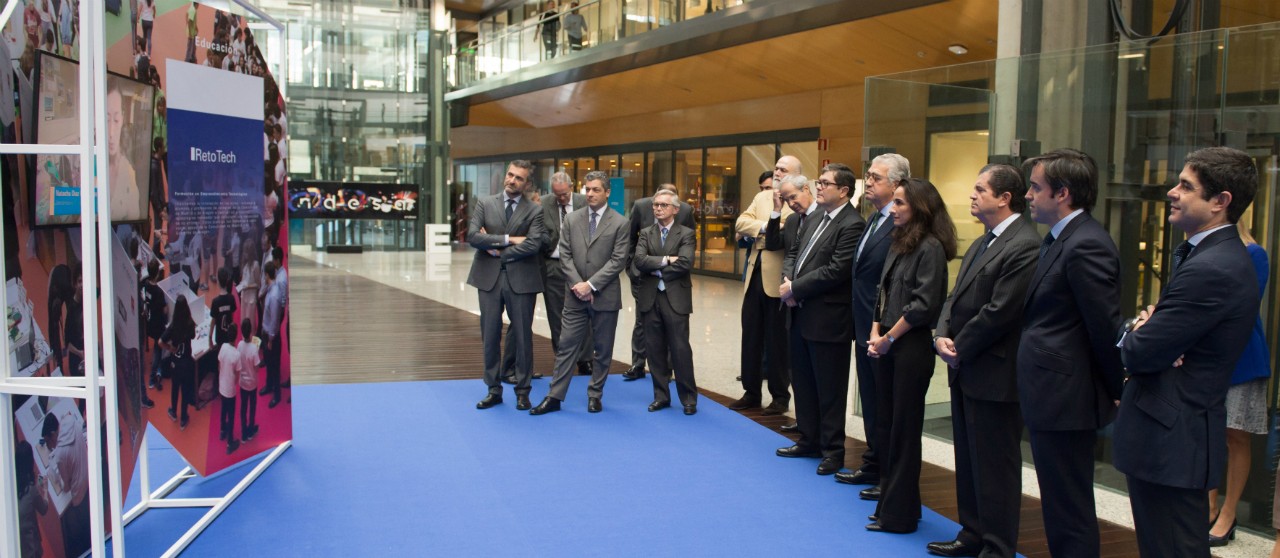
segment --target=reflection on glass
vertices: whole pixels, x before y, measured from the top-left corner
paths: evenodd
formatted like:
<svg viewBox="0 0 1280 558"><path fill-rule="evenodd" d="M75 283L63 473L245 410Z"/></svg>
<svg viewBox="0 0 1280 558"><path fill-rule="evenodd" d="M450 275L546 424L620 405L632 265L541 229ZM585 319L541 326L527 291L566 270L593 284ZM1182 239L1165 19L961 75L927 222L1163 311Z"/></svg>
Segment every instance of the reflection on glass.
<svg viewBox="0 0 1280 558"><path fill-rule="evenodd" d="M726 273L735 273L737 260L734 222L741 211L741 192L739 188L737 168L737 150L734 146L707 149L702 196L702 222L700 226L703 230L703 269Z"/></svg>
<svg viewBox="0 0 1280 558"><path fill-rule="evenodd" d="M646 187L644 172L644 154L640 153L622 154L615 169L611 168L616 176L622 176L625 188L624 206L629 212L634 201L647 196L650 189Z"/></svg>

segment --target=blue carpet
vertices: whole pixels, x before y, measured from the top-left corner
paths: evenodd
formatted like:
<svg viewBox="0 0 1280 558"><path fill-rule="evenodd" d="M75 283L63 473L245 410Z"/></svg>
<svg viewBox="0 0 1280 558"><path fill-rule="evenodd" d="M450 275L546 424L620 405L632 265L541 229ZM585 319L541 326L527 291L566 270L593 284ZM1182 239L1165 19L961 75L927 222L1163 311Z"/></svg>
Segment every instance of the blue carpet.
<svg viewBox="0 0 1280 558"><path fill-rule="evenodd" d="M536 418L514 410L514 395L498 408L478 412L473 405L486 391L480 380L295 386L295 444L184 552L184 556L591 556L636 556L923 555L926 542L952 539L959 526L926 508L918 532L908 535L869 533L863 529L874 503L858 500L857 489L814 474L818 459L778 459L773 450L789 443L786 438L704 398L695 417L684 416L678 408L649 414L650 383L611 381L606 388L603 414L585 412L585 378L576 378L563 411ZM126 539L129 556L157 556L204 512L200 510L151 510L127 527ZM200 497L224 493L259 461L259 457L209 478L189 482L174 495ZM180 457L157 436L149 436L153 486L180 468ZM547 381L537 381L533 393L535 403L546 393Z"/></svg>

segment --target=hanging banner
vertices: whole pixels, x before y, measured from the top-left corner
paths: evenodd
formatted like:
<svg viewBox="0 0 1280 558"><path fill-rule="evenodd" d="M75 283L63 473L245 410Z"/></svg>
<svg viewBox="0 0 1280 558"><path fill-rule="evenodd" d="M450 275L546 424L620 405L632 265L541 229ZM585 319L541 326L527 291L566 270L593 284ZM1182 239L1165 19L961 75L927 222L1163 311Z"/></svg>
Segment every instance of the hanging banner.
<svg viewBox="0 0 1280 558"><path fill-rule="evenodd" d="M301 219L357 219L416 220L418 213L418 187L411 185L372 183L296 181L289 184L289 206L290 218Z"/></svg>

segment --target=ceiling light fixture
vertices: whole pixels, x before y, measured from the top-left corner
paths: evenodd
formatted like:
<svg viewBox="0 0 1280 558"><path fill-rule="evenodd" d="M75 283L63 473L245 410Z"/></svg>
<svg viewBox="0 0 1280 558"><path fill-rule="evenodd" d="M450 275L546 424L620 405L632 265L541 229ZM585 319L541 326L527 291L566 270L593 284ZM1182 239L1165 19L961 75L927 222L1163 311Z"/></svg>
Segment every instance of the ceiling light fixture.
<svg viewBox="0 0 1280 558"><path fill-rule="evenodd" d="M953 44L947 47L947 50L956 55L963 55L968 53L967 47L957 43L958 44Z"/></svg>

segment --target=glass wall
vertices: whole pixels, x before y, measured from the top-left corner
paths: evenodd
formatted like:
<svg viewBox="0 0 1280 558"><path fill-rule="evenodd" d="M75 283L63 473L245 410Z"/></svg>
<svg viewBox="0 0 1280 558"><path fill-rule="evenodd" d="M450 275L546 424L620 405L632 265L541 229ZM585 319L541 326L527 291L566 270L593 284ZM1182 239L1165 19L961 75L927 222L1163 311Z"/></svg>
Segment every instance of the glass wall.
<svg viewBox="0 0 1280 558"><path fill-rule="evenodd" d="M371 249L420 249L422 245L421 223L436 213L447 214L452 203L439 201L452 194L434 179L430 161L446 152L444 137L434 137L429 98L443 96L443 91L433 86L432 56L441 57L438 46L444 34L430 32L427 9L370 7L351 3L289 3L281 5L263 1L263 8L287 25L283 35L264 28L266 40L259 43L278 76L287 76L281 88L287 99L289 142L288 173L291 180L412 184L419 190L419 221L354 220L337 223L307 220L293 225L292 243L316 246L356 243Z"/></svg>
<svg viewBox="0 0 1280 558"><path fill-rule="evenodd" d="M455 183L461 187L453 193L468 199L498 192L506 161L517 158L529 158L539 163L534 176L549 176L552 168L562 169L575 178L575 190L580 191L586 173L597 168L623 180L625 191L625 211L629 213L635 200L652 195L661 183L674 183L680 199L692 206L697 227L695 269L698 273L736 278L740 277L746 256L744 249L738 248L734 223L759 191L757 179L762 171L771 170L780 154L794 154L816 171L817 129L739 136L629 146L625 149L601 147L553 158L545 154L515 154L499 159L456 161L453 170ZM763 143L761 136L787 137L787 142ZM681 144L679 149L671 149L668 144ZM545 192L549 185L541 184Z"/></svg>
<svg viewBox="0 0 1280 558"><path fill-rule="evenodd" d="M1184 236L1169 225L1165 193L1175 181L1187 153L1206 146L1227 145L1250 152L1261 172L1259 194L1245 220L1262 246L1274 255L1280 244L1280 230L1275 221L1277 164L1280 159L1280 24L1174 36L1153 42L1119 44L884 76L867 80L865 145L890 148L911 159L913 174L927 177L940 187L959 230L962 250L983 230L967 213L968 195L980 166L990 160L1017 164L1026 157L1061 147L1081 148L1096 159L1101 174L1100 197L1092 214L1108 228L1122 255L1122 313L1129 317L1158 298L1173 248ZM1266 465L1265 439L1255 436L1252 441L1252 467L1239 512L1239 524L1270 534L1273 473ZM950 438L945 371L939 369L929 393L928 432ZM1273 265L1260 311L1274 360L1280 326L1280 302L1276 295L1277 267ZM1109 465L1112 453L1109 429L1104 429L1097 454L1099 483L1124 492L1124 478ZM1272 409L1277 401L1273 359L1273 376L1268 392ZM952 262L952 280L959 265Z"/></svg>

